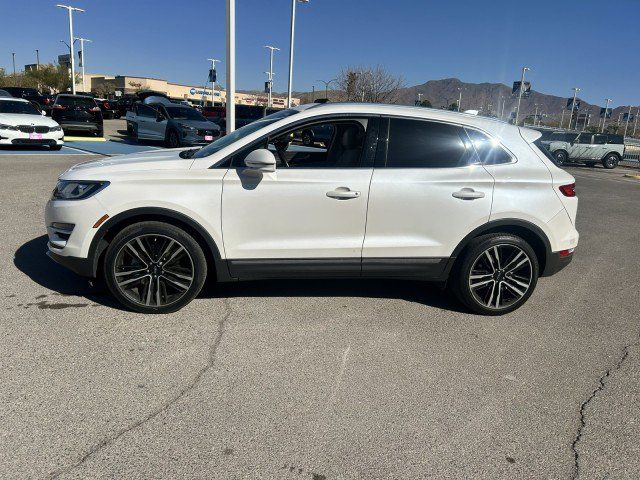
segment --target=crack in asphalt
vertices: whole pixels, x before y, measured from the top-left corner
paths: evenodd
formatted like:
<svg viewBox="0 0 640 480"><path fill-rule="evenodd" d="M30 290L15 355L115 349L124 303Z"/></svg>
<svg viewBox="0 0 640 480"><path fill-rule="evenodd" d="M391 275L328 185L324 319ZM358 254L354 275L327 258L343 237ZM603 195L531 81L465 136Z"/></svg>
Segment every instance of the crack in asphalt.
<svg viewBox="0 0 640 480"><path fill-rule="evenodd" d="M579 469L580 456L578 451L577 446L581 439L583 431L586 426L586 413L585 411L590 402L596 397L598 393L604 389L606 385L605 382L613 373L620 369L623 364L628 357L630 348L640 346L640 335L639 339L623 347L621 357L613 366L606 370L604 374L598 379L598 385L587 399L582 403L579 411L580 417L580 424L577 432L571 447L574 455L574 466L573 479L575 480L579 479L580 472Z"/></svg>
<svg viewBox="0 0 640 480"><path fill-rule="evenodd" d="M49 479L55 479L64 474L84 464L88 459L126 434L140 427L146 423L152 420L168 409L196 387L205 375L214 365L218 348L221 342L225 330L226 324L231 314L231 308L229 298L223 298L223 304L225 308L225 312L218 322L218 330L212 344L209 349L209 353L207 363L197 372L192 381L162 405L141 419L109 436L105 437L92 447L79 459L75 463L51 472L48 476Z"/></svg>

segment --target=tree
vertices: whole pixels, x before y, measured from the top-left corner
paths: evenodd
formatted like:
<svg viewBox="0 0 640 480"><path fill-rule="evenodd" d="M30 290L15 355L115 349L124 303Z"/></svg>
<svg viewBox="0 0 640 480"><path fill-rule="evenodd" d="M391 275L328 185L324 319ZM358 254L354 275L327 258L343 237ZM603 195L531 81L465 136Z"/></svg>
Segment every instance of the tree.
<svg viewBox="0 0 640 480"><path fill-rule="evenodd" d="M421 101L420 102L416 101L416 106L424 107L428 108L432 108L432 106L431 102L427 99Z"/></svg>
<svg viewBox="0 0 640 480"><path fill-rule="evenodd" d="M24 77L35 87L46 88L55 93L66 91L71 89L71 77L68 69L64 66L51 64L43 64L36 70L30 70L24 73ZM78 80L79 76L77 76L76 81Z"/></svg>
<svg viewBox="0 0 640 480"><path fill-rule="evenodd" d="M351 102L396 103L399 99L399 90L404 86L404 80L400 77L395 76L388 72L381 66L374 67L347 67L342 69L337 78L337 84L339 89L343 92L344 100Z"/></svg>
<svg viewBox="0 0 640 480"><path fill-rule="evenodd" d="M449 105L447 109L451 111L457 111L458 109L458 105L457 100Z"/></svg>
<svg viewBox="0 0 640 480"><path fill-rule="evenodd" d="M100 98L107 98L109 95L114 94L115 90L115 86L110 83L104 82L99 84L94 88L93 89L93 93L94 93Z"/></svg>

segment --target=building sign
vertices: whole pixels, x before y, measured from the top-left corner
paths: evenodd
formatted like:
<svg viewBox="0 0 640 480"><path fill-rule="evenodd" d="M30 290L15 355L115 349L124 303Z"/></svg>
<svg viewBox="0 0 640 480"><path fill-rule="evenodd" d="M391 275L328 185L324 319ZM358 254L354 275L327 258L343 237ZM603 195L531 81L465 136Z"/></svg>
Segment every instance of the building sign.
<svg viewBox="0 0 640 480"><path fill-rule="evenodd" d="M200 95L211 96L211 91L212 90L191 88L189 92L192 96L195 95ZM220 91L215 91L213 96L220 97L221 95Z"/></svg>
<svg viewBox="0 0 640 480"><path fill-rule="evenodd" d="M522 88L522 92L521 94L522 98L528 98L531 94L531 86L530 82L529 82L524 81L524 85ZM520 81L515 81L514 83L513 81L512 95L517 97L520 93L522 82Z"/></svg>

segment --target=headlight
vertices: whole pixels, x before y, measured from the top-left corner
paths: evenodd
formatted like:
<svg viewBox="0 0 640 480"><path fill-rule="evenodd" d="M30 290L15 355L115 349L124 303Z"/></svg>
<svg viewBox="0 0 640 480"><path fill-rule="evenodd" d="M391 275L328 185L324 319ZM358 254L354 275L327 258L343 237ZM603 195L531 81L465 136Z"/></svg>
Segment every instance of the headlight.
<svg viewBox="0 0 640 480"><path fill-rule="evenodd" d="M187 131L194 131L198 130L196 128L189 125L183 124L181 124L182 129L186 130Z"/></svg>
<svg viewBox="0 0 640 480"><path fill-rule="evenodd" d="M109 182L103 181L71 181L59 180L52 194L52 199L73 200L79 200L88 198L109 185Z"/></svg>
<svg viewBox="0 0 640 480"><path fill-rule="evenodd" d="M60 126L58 125L59 126L50 127L50 132L62 131L60 130L62 130Z"/></svg>
<svg viewBox="0 0 640 480"><path fill-rule="evenodd" d="M14 130L16 131L20 129L16 126L1 124L0 125L0 130Z"/></svg>

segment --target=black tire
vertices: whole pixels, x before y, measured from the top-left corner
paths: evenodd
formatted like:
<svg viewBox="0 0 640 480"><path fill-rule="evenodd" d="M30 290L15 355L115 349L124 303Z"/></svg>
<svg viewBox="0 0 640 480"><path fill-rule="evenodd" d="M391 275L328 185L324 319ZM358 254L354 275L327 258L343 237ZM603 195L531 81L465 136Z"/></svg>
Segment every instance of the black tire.
<svg viewBox="0 0 640 480"><path fill-rule="evenodd" d="M554 152L554 154L555 162L557 166L562 166L566 164L568 160L568 155L566 151L562 150L558 150Z"/></svg>
<svg viewBox="0 0 640 480"><path fill-rule="evenodd" d="M179 136L177 131L172 129L167 132L167 135L165 141L165 145L169 148L177 148L181 146Z"/></svg>
<svg viewBox="0 0 640 480"><path fill-rule="evenodd" d="M101 130L96 131L96 137L103 137L104 133L103 129L99 129Z"/></svg>
<svg viewBox="0 0 640 480"><path fill-rule="evenodd" d="M128 135L133 137L135 133L135 130L134 125L127 122L127 133Z"/></svg>
<svg viewBox="0 0 640 480"><path fill-rule="evenodd" d="M616 168L620 160L618 156L618 155L611 153L613 154L608 154L602 161L602 163L605 169L612 169Z"/></svg>
<svg viewBox="0 0 640 480"><path fill-rule="evenodd" d="M533 292L537 283L539 272L538 260L532 247L523 239L515 235L503 233L497 233L480 236L472 241L465 250L465 254L456 266L450 286L457 298L473 312L485 315L501 315L512 311L524 304ZM491 257L495 258L495 248L497 248L500 267L483 274L482 265L493 265L490 258L486 259L487 251L491 250ZM525 256L528 261L510 272L508 268L513 268L524 260ZM476 288L472 288L472 282L476 281ZM526 283L526 288L522 287Z"/></svg>
<svg viewBox="0 0 640 480"><path fill-rule="evenodd" d="M118 233L107 248L103 268L104 281L112 295L126 308L141 313L169 313L177 311L190 302L202 290L207 274L207 264L202 248L190 235L183 230L171 224L154 221L147 221L128 226ZM131 241L136 245L135 251L129 251ZM181 270L177 273L166 267L171 263L173 269ZM131 273L140 277L130 277ZM180 285L180 289L172 285ZM179 261L181 265L174 263Z"/></svg>
<svg viewBox="0 0 640 480"><path fill-rule="evenodd" d="M309 131L308 130L302 132L302 142L304 146L313 146L314 141L313 140L313 134Z"/></svg>
<svg viewBox="0 0 640 480"><path fill-rule="evenodd" d="M61 150L62 146L63 145L54 144L56 145L50 145L50 150L58 151Z"/></svg>

